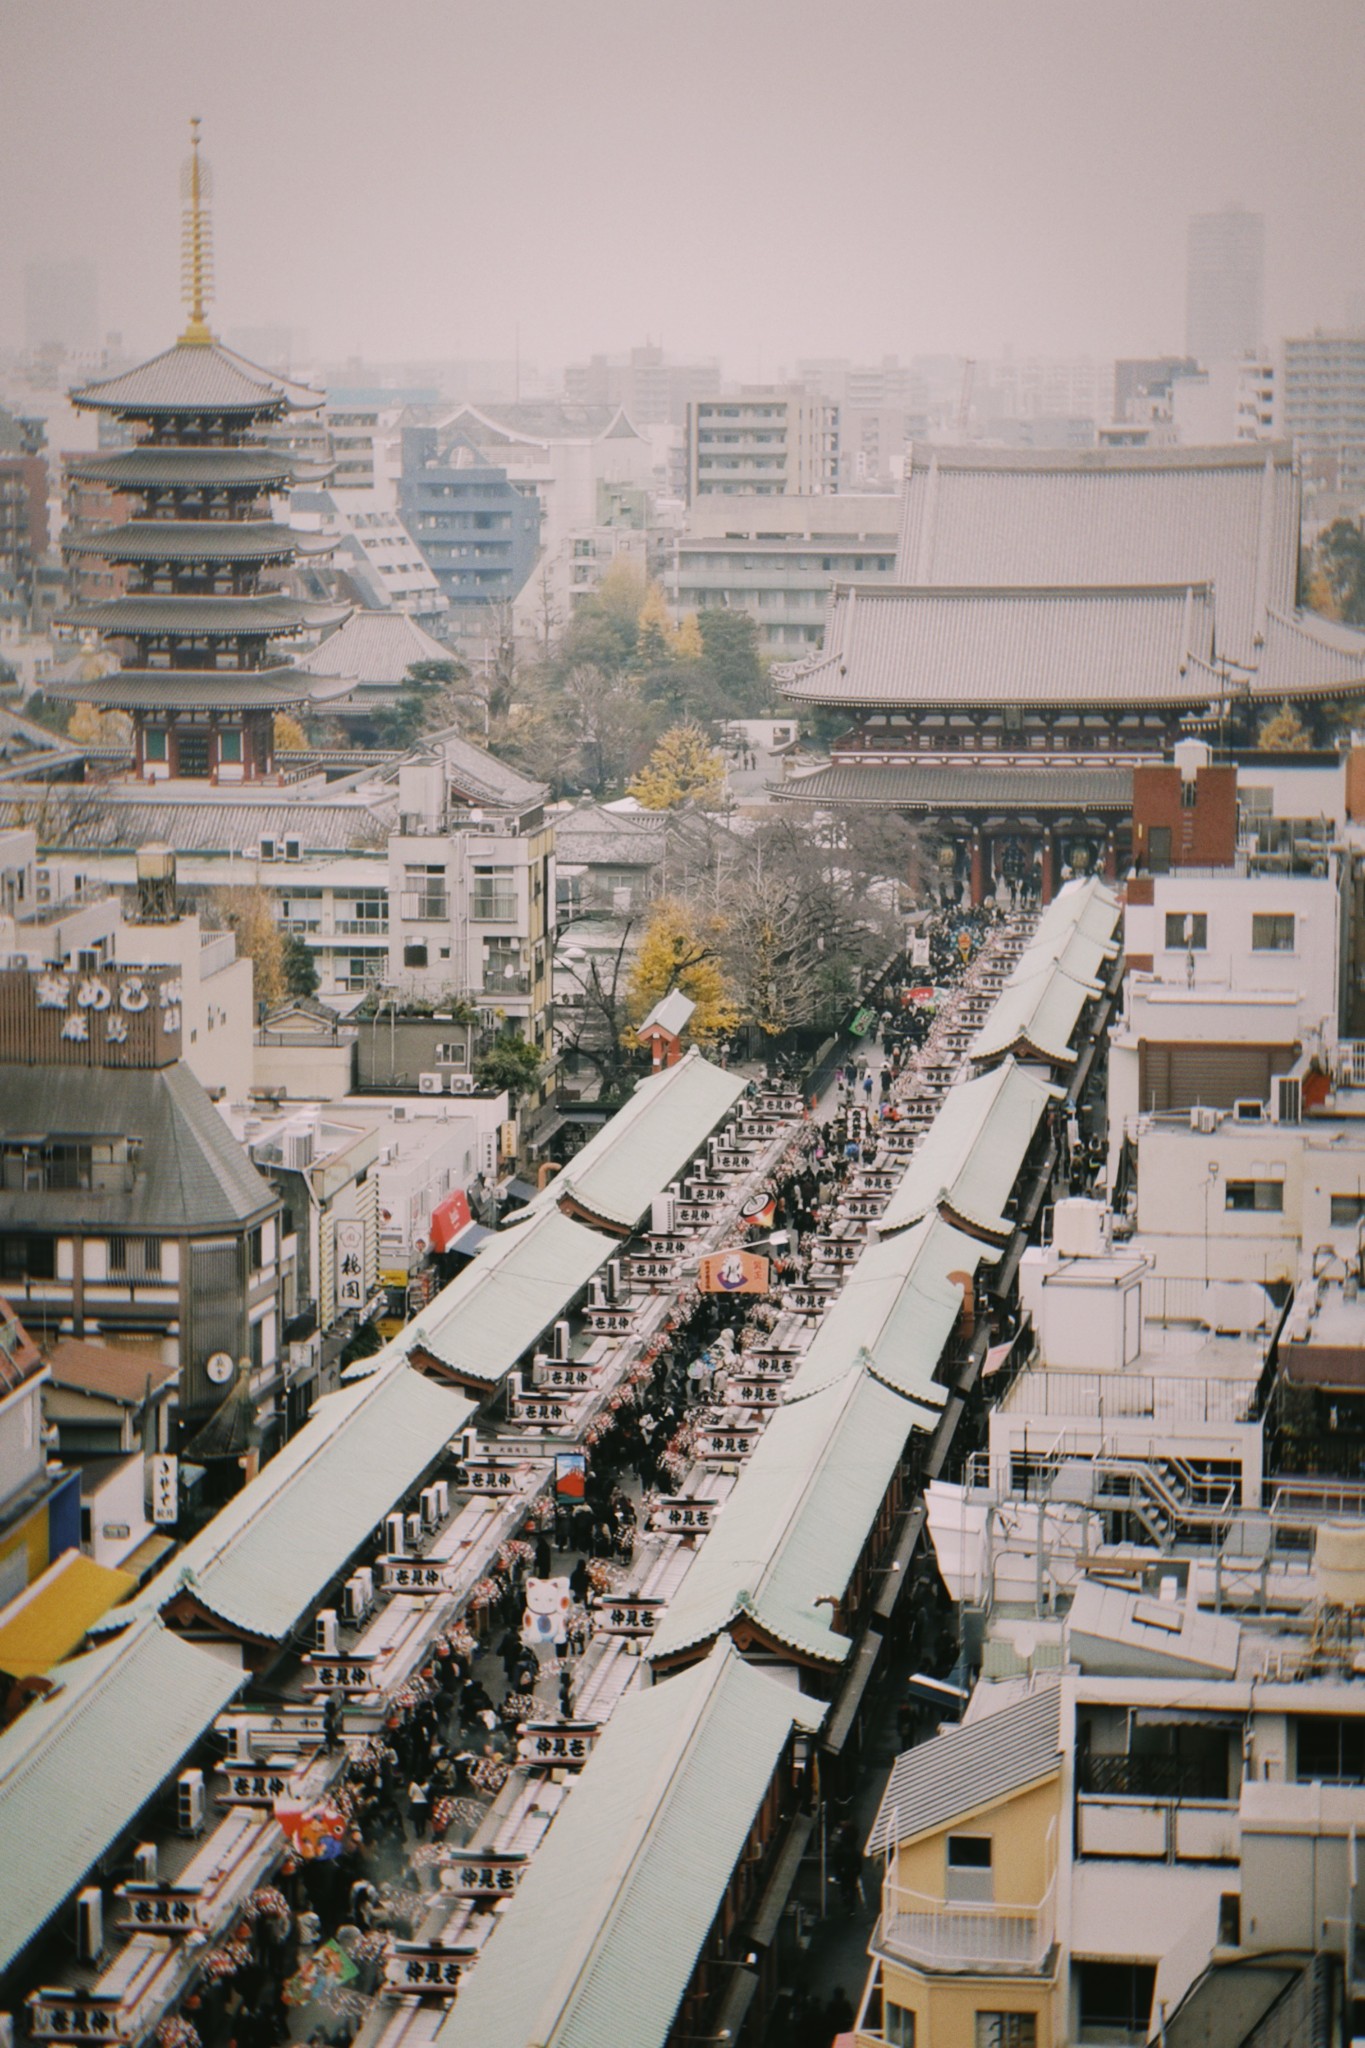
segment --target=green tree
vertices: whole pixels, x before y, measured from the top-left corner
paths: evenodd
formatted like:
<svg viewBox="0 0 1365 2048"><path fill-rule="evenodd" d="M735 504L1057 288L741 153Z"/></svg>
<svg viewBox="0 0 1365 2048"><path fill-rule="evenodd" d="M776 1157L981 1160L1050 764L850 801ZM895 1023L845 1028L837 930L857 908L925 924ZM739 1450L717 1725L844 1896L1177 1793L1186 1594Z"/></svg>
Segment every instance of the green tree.
<svg viewBox="0 0 1365 2048"><path fill-rule="evenodd" d="M519 1097L533 1088L541 1072L542 1056L534 1045L514 1033L504 1033L474 1061L474 1075L479 1087L508 1090L514 1104Z"/></svg>
<svg viewBox="0 0 1365 2048"><path fill-rule="evenodd" d="M1348 624L1365 625L1365 534L1349 520L1337 520L1320 536L1316 550L1316 561L1335 606L1335 615Z"/></svg>
<svg viewBox="0 0 1365 2048"><path fill-rule="evenodd" d="M404 678L398 698L392 706L375 716L374 726L379 745L405 749L416 744L424 733L440 729L458 721L460 709L477 699L482 704L480 693L470 687L469 671L463 664L452 659L423 661L410 666Z"/></svg>
<svg viewBox="0 0 1365 2048"><path fill-rule="evenodd" d="M282 968L286 990L291 996L308 997L315 994L319 985L319 976L314 955L303 937L296 933L287 933L283 935Z"/></svg>
<svg viewBox="0 0 1365 2048"><path fill-rule="evenodd" d="M645 765L629 784L629 793L647 810L672 810L689 803L715 808L722 802L725 788L725 768L722 756L711 746L703 730L692 722L674 725L662 735Z"/></svg>
<svg viewBox="0 0 1365 2048"><path fill-rule="evenodd" d="M753 716L762 710L767 700L767 683L759 648L757 624L747 611L724 608L701 609L697 617L704 659L725 709L721 715L728 717Z"/></svg>

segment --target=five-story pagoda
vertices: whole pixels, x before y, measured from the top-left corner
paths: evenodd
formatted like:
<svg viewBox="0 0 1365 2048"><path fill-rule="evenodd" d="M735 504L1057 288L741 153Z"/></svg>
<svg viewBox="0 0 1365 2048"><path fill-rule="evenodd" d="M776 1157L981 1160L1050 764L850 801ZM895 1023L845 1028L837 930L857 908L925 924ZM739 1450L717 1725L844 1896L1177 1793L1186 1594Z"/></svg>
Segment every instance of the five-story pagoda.
<svg viewBox="0 0 1365 2048"><path fill-rule="evenodd" d="M61 543L68 557L95 557L128 571L122 595L72 606L57 617L58 625L96 631L118 644L122 666L106 677L53 687L51 693L130 713L133 722L136 772L141 778L257 782L274 772L273 718L277 712L340 694L350 685L311 678L281 658L273 643L347 615L262 586L263 575L287 568L300 551L298 536L272 516L271 497L305 478L304 466L269 440L269 431L293 412L317 410L325 395L276 377L218 344L205 320L211 270L206 167L200 161L197 119L185 172L184 287L191 318L175 346L131 371L71 392L72 402L128 424L135 438L128 448L69 459L69 475L119 492L133 513L124 523L69 528Z"/></svg>

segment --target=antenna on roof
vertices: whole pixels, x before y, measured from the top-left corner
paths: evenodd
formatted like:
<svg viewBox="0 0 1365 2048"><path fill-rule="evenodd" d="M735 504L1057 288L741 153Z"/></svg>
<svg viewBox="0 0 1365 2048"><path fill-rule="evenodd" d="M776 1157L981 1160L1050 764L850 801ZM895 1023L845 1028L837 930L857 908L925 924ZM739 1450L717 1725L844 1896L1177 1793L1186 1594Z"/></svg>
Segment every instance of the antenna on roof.
<svg viewBox="0 0 1365 2048"><path fill-rule="evenodd" d="M213 297L211 220L207 208L212 196L212 177L210 166L200 158L200 117L191 117L191 153L183 165L181 174L182 218L182 298L190 312L190 319L180 338L181 343L208 345L214 340L204 316L205 304Z"/></svg>

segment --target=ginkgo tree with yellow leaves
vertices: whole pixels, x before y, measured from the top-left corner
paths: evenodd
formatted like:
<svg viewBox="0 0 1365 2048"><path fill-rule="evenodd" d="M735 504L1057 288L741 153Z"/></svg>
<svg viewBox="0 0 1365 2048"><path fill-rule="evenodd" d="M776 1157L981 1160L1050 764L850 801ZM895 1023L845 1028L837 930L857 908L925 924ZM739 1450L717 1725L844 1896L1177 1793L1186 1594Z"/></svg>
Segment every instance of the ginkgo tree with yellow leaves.
<svg viewBox="0 0 1365 2048"><path fill-rule="evenodd" d="M643 808L656 811L673 810L693 802L703 809L720 807L724 798L726 778L724 758L710 743L701 727L688 721L673 726L663 733L643 768L629 781L628 792Z"/></svg>
<svg viewBox="0 0 1365 2048"><path fill-rule="evenodd" d="M631 971L627 994L627 1009L633 1028L675 986L696 1005L688 1027L693 1042L704 1046L734 1031L740 1013L730 993L721 961L722 922L699 906L674 897L661 897L651 906L643 937Z"/></svg>

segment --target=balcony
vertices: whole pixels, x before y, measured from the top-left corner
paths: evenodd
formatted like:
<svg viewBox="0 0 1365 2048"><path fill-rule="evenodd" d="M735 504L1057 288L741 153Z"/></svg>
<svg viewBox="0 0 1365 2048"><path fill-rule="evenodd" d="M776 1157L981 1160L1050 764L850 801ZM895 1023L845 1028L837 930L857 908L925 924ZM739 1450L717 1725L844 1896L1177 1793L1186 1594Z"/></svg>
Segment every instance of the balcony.
<svg viewBox="0 0 1365 2048"><path fill-rule="evenodd" d="M387 918L379 919L338 918L334 920L333 930L335 935L371 937L382 937L388 935L389 925ZM317 925L311 925L309 929L317 929Z"/></svg>
<svg viewBox="0 0 1365 2048"><path fill-rule="evenodd" d="M443 922L448 920L450 913L450 898L445 892L407 892L400 895L400 915L405 922Z"/></svg>
<svg viewBox="0 0 1365 2048"><path fill-rule="evenodd" d="M921 1970L971 1974L982 1972L1046 1975L1054 1943L1052 1886L1041 1903L1031 1906L1015 1904L946 1904L896 1884L889 1876L883 1887L882 1913L871 1944L876 1954Z"/></svg>

